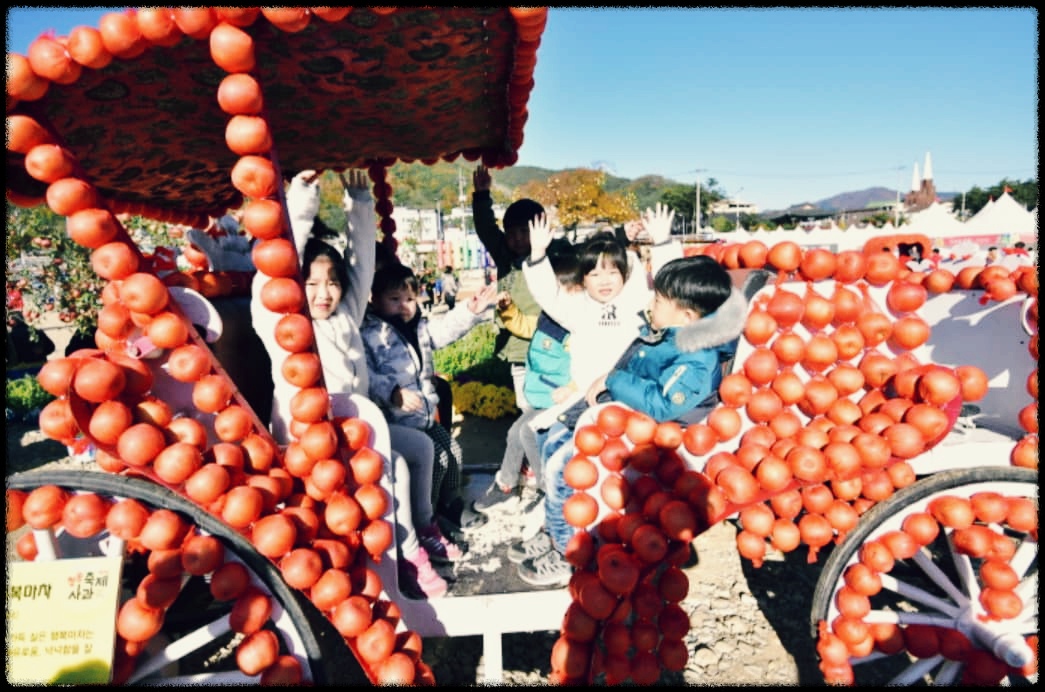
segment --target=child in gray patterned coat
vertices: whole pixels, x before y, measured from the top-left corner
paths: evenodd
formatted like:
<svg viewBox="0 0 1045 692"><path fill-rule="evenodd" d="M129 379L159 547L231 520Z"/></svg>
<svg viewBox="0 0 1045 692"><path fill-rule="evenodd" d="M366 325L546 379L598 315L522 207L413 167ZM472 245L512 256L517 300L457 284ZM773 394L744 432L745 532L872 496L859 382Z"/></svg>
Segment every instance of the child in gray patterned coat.
<svg viewBox="0 0 1045 692"><path fill-rule="evenodd" d="M418 308L418 281L412 270L398 263L381 269L374 276L369 307L361 329L369 372L369 398L381 408L389 422L422 430L431 437L435 447L435 460L432 483L432 505L443 526L452 534L482 525L486 518L466 507L461 492L461 448L436 419L439 400L433 380L433 352L463 338L473 327L490 318L485 314L496 297L496 286L487 286L438 320L428 321Z"/></svg>

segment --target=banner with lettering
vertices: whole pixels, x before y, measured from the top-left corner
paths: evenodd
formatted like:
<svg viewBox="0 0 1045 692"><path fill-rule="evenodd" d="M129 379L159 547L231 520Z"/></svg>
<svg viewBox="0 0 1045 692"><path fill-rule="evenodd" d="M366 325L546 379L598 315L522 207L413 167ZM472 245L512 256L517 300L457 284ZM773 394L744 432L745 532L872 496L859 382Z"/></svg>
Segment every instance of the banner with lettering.
<svg viewBox="0 0 1045 692"><path fill-rule="evenodd" d="M116 617L121 578L122 555L39 562L8 562L7 599L7 678L12 685L28 685L107 684L110 680L114 653Z"/></svg>

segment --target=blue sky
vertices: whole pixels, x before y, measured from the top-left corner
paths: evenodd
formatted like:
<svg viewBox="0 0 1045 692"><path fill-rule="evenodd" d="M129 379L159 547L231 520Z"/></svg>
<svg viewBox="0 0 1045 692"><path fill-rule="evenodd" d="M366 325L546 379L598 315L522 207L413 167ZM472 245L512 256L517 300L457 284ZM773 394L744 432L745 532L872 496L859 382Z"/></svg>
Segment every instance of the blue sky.
<svg viewBox="0 0 1045 692"><path fill-rule="evenodd" d="M925 155L931 153L935 185L942 192L962 192L974 186L989 187L1003 178L1026 180L1037 176L1037 12L1032 9L767 9L551 9L540 47L520 164L556 169L600 165L625 178L655 173L687 183L714 178L721 190L770 210L875 186L909 190L915 164L923 171ZM107 9L12 9L7 16L7 50L25 54L32 39L50 28L63 35L79 24L95 25Z"/></svg>

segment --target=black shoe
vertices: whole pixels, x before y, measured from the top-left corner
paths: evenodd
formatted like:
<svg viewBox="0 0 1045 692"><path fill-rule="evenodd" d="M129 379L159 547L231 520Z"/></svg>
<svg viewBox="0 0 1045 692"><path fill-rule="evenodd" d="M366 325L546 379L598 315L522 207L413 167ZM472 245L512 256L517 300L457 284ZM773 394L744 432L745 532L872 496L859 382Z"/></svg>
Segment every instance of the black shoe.
<svg viewBox="0 0 1045 692"><path fill-rule="evenodd" d="M480 528L488 522L488 518L483 514L475 511L466 505L461 497L456 497L448 506L436 513L461 532L468 532Z"/></svg>

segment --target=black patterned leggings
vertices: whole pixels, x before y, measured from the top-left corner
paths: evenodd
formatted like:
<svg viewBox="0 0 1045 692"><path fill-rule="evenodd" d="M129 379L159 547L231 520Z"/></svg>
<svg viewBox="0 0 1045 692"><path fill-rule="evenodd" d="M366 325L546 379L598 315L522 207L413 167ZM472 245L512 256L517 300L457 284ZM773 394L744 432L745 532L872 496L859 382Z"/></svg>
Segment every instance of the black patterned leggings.
<svg viewBox="0 0 1045 692"><path fill-rule="evenodd" d="M462 451L459 444L442 425L436 423L424 430L432 440L435 448L435 462L433 466L432 499L432 507L437 512L447 509L455 500L461 497L461 463Z"/></svg>

